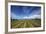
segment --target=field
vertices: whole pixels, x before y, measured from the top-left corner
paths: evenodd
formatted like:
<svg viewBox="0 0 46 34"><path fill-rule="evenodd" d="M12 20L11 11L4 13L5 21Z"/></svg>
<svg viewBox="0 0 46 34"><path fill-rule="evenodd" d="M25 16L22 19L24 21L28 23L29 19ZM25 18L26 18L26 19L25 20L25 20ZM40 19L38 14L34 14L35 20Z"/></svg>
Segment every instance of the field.
<svg viewBox="0 0 46 34"><path fill-rule="evenodd" d="M23 20L11 19L11 28L29 28L36 27L40 27L41 25L41 19L25 19Z"/></svg>

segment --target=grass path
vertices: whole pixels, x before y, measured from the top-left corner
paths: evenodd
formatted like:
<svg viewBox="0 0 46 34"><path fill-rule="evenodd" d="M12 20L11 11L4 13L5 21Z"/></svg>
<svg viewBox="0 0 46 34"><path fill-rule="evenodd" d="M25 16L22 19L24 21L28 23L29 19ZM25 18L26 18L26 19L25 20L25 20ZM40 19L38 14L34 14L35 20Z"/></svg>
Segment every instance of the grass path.
<svg viewBox="0 0 46 34"><path fill-rule="evenodd" d="M24 29L26 26L26 21L24 24Z"/></svg>
<svg viewBox="0 0 46 34"><path fill-rule="evenodd" d="M18 24L14 27L17 27L21 25L22 24L24 23L22 22Z"/></svg>

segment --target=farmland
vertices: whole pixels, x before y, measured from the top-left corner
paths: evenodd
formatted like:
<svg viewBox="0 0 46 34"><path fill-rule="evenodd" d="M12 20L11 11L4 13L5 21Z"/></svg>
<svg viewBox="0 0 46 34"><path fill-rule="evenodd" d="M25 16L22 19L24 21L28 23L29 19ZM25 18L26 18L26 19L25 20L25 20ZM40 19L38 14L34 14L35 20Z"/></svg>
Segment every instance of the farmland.
<svg viewBox="0 0 46 34"><path fill-rule="evenodd" d="M28 28L39 27L41 26L41 19L23 19L23 20L11 19L11 28Z"/></svg>

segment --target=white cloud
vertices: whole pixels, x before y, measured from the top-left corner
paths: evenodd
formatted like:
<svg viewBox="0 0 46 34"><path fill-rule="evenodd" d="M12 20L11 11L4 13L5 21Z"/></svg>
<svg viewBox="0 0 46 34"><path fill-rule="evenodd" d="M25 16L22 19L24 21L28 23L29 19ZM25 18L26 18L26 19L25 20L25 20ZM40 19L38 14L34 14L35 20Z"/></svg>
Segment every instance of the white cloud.
<svg viewBox="0 0 46 34"><path fill-rule="evenodd" d="M36 18L40 18L42 16L38 15L34 15L30 17L34 19Z"/></svg>
<svg viewBox="0 0 46 34"><path fill-rule="evenodd" d="M25 16L25 17L22 18L26 19L30 19L32 17L30 17Z"/></svg>
<svg viewBox="0 0 46 34"><path fill-rule="evenodd" d="M14 13L11 13L11 17L13 20L16 16Z"/></svg>
<svg viewBox="0 0 46 34"><path fill-rule="evenodd" d="M40 10L35 10L30 14L34 15L32 14L40 15L41 14L41 10L39 9Z"/></svg>
<svg viewBox="0 0 46 34"><path fill-rule="evenodd" d="M40 19L40 15L31 15L33 16L28 16L22 17L25 19L33 19L37 18Z"/></svg>

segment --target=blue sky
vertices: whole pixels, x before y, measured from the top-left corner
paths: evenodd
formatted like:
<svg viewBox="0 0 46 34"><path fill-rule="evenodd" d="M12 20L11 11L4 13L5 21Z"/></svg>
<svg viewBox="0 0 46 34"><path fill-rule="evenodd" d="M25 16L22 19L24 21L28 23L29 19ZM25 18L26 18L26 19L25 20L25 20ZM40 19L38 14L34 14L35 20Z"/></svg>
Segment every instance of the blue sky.
<svg viewBox="0 0 46 34"><path fill-rule="evenodd" d="M41 7L37 6L21 6L11 5L11 18L14 19L33 19L38 18L39 20L41 13Z"/></svg>

